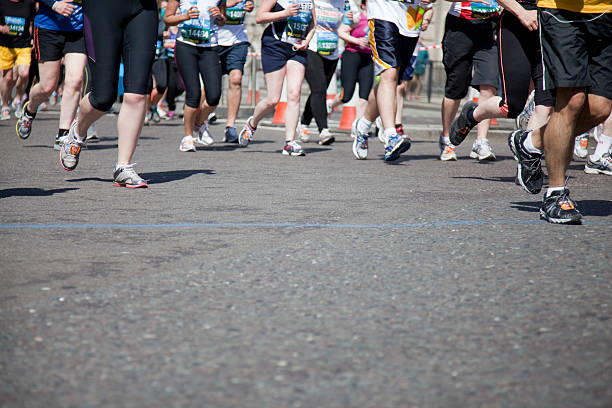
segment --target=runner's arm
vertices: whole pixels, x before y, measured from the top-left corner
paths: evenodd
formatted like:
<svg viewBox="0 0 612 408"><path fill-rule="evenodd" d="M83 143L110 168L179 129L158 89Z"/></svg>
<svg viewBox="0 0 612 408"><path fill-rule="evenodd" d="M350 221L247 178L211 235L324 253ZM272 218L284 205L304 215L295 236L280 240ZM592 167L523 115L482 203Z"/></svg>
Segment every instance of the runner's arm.
<svg viewBox="0 0 612 408"><path fill-rule="evenodd" d="M299 11L299 5L295 4L291 4L287 9L281 11L275 12L271 11L278 0L262 0L261 4L258 9L256 16L256 24L264 24L287 18L293 16L297 15Z"/></svg>
<svg viewBox="0 0 612 408"><path fill-rule="evenodd" d="M531 31L537 30L538 26L537 10L527 10L520 4L515 0L498 0L498 2L503 8L511 13L518 18L521 23L528 29Z"/></svg>

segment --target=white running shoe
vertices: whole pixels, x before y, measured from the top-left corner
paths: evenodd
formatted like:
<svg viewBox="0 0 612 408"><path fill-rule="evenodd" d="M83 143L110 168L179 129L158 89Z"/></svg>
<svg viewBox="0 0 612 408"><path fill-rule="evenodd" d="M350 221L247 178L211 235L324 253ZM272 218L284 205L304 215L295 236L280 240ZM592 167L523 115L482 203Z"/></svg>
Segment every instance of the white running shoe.
<svg viewBox="0 0 612 408"><path fill-rule="evenodd" d="M379 117L376 118L375 125L377 130L377 134L378 140L382 143L386 145L388 141L384 134L384 127L382 123L382 119Z"/></svg>
<svg viewBox="0 0 612 408"><path fill-rule="evenodd" d="M286 141L283 149L282 152L283 155L294 156L303 156L306 154L305 153L301 146L295 141Z"/></svg>
<svg viewBox="0 0 612 408"><path fill-rule="evenodd" d="M455 161L457 160L457 156L455 152L455 148L449 144L446 144L440 156L440 160L445 161Z"/></svg>
<svg viewBox="0 0 612 408"><path fill-rule="evenodd" d="M183 152L195 152L196 148L194 144L194 139L191 135L183 137L180 143L179 150Z"/></svg>
<svg viewBox="0 0 612 408"><path fill-rule="evenodd" d="M247 120L243 128L239 134L238 141L240 147L247 147L249 143L253 138L256 129L252 127L251 122L254 116L250 116Z"/></svg>
<svg viewBox="0 0 612 408"><path fill-rule="evenodd" d="M99 138L95 127L95 123L91 125L90 126L87 131L86 142L91 143L89 142L94 142L94 143L99 141Z"/></svg>
<svg viewBox="0 0 612 408"><path fill-rule="evenodd" d="M574 152L575 156L581 159L585 159L588 154L588 141L589 133L587 132L582 134L575 137Z"/></svg>
<svg viewBox="0 0 612 408"><path fill-rule="evenodd" d="M194 138L195 143L199 145L208 146L213 145L214 141L210 134L208 130L208 124L204 123L198 128L194 128L194 134L197 134Z"/></svg>
<svg viewBox="0 0 612 408"><path fill-rule="evenodd" d="M487 139L482 140L478 140L474 141L471 152L470 153L470 157L474 159L478 159L479 161L492 160L490 161L496 160L496 156L493 152Z"/></svg>
<svg viewBox="0 0 612 408"><path fill-rule="evenodd" d="M304 143L308 143L310 139L309 138L309 130L307 126L300 123L299 122L296 128L296 133L299 140Z"/></svg>

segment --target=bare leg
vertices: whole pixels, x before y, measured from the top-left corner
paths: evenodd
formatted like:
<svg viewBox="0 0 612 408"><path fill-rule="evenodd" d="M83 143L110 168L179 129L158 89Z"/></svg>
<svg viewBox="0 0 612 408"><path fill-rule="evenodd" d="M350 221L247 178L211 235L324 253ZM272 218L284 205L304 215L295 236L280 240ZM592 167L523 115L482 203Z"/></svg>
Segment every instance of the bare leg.
<svg viewBox="0 0 612 408"><path fill-rule="evenodd" d="M59 127L61 129L68 129L75 117L77 108L79 104L84 71L87 60L87 55L78 53L70 53L65 55L64 59L65 65L64 91L61 104Z"/></svg>
<svg viewBox="0 0 612 408"><path fill-rule="evenodd" d="M286 67L287 73L287 106L285 118L285 141L293 141L295 138L295 133L298 122L300 106L300 100L301 88L305 72L305 66L297 61L289 60Z"/></svg>
<svg viewBox="0 0 612 408"><path fill-rule="evenodd" d="M404 103L404 99L407 93L410 82L405 80L403 80L396 88L396 94L397 100L396 105L395 124L402 124L402 116Z"/></svg>
<svg viewBox="0 0 612 408"><path fill-rule="evenodd" d="M480 85L480 89L479 104L484 103L488 100L495 96L496 92L496 88L492 86L488 85ZM487 139L490 123L490 119L485 119L477 124L477 140L483 140Z"/></svg>
<svg viewBox="0 0 612 408"><path fill-rule="evenodd" d="M286 66L281 69L264 75L267 88L267 93L266 98L263 99L256 105L251 123L252 126L257 127L258 123L268 114L271 113L280 100L286 71Z"/></svg>
<svg viewBox="0 0 612 408"><path fill-rule="evenodd" d="M451 99L444 96L442 103L442 108L441 112L442 114L443 136L448 138L450 126L458 110L461 100L457 99Z"/></svg>
<svg viewBox="0 0 612 408"><path fill-rule="evenodd" d="M80 101L77 120L78 122L76 130L78 136L84 139L87 133L87 129L97 120L105 114L105 112L95 109L91 104L89 100L90 93L88 94Z"/></svg>
<svg viewBox="0 0 612 408"><path fill-rule="evenodd" d="M376 101L378 106L378 110L385 129L394 128L395 123L394 123L397 106L396 92L398 71L397 68L389 68L381 73L380 77L380 81L375 91L376 93Z"/></svg>
<svg viewBox="0 0 612 408"><path fill-rule="evenodd" d="M141 132L145 114L145 109L146 99L145 95L126 93L123 99L123 103L119 115L117 124L119 137L118 144L118 149L117 164L130 164L133 155Z"/></svg>
<svg viewBox="0 0 612 408"><path fill-rule="evenodd" d="M9 104L11 97L12 90L15 84L13 69L3 70L2 83L0 89L0 95L2 98L2 107L7 108Z"/></svg>
<svg viewBox="0 0 612 408"><path fill-rule="evenodd" d="M539 128L545 125L548 121L553 111L553 107L551 107L540 105L536 105L534 112L530 118L527 129L531 130Z"/></svg>
<svg viewBox="0 0 612 408"><path fill-rule="evenodd" d="M368 100L366 99L360 99L362 98L358 99L356 110L356 117L359 118L363 116L365 112L366 108L368 104Z"/></svg>
<svg viewBox="0 0 612 408"><path fill-rule="evenodd" d="M27 65L18 65L16 69L18 76L16 86L16 97L18 97L21 102L23 102L23 98L29 79L29 71L30 67Z"/></svg>
<svg viewBox="0 0 612 408"><path fill-rule="evenodd" d="M31 88L29 102L28 111L31 113L35 113L42 102L48 99L57 86L60 72L61 61L51 61L49 62L39 62L38 66L39 68L39 82Z"/></svg>
<svg viewBox="0 0 612 408"><path fill-rule="evenodd" d="M239 110L242 94L242 72L237 69L233 69L229 74L229 83L227 93L227 116L226 127L234 127L236 118Z"/></svg>

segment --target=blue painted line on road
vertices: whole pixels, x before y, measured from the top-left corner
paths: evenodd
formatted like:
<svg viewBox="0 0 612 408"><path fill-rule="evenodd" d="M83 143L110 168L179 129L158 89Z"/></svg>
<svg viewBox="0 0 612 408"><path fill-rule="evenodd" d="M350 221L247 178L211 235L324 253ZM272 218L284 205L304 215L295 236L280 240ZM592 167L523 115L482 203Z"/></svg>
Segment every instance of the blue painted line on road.
<svg viewBox="0 0 612 408"><path fill-rule="evenodd" d="M541 220L467 220L465 221L451 221L416 223L378 224L336 224L314 223L198 223L179 223L157 224L76 224L72 225L18 224L10 224L0 225L0 229L101 229L118 228L127 229L150 228L225 228L248 227L294 228L318 228L341 229L382 229L436 227L457 226L483 225L487 224L496 225L512 224L517 225L546 224L546 222ZM585 222L582 224L595 226L604 225L612 225L612 221L590 222Z"/></svg>

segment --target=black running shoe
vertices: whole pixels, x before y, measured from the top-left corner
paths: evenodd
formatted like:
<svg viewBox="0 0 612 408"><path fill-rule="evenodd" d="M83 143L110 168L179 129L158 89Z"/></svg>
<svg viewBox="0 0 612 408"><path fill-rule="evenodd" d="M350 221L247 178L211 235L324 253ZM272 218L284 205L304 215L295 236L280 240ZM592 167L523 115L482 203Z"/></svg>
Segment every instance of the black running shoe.
<svg viewBox="0 0 612 408"><path fill-rule="evenodd" d="M510 133L508 140L508 144L514 156L518 160L517 171L517 179L524 190L532 194L536 194L541 191L543 184L543 174L541 164L542 154L533 153L529 152L525 149L523 144L529 132L520 129Z"/></svg>
<svg viewBox="0 0 612 408"><path fill-rule="evenodd" d="M582 215L581 214L574 203L569 196L569 191L566 187L562 190L554 191L547 198L545 193L540 211L540 218L552 223L563 224L581 224Z"/></svg>
<svg viewBox="0 0 612 408"><path fill-rule="evenodd" d="M462 143L469 133L473 127L479 123L475 121L471 121L468 117L468 112L475 110L478 105L473 101L468 101L463 107L459 115L452 123L450 127L449 133L449 137L451 142L454 146L458 146Z"/></svg>

